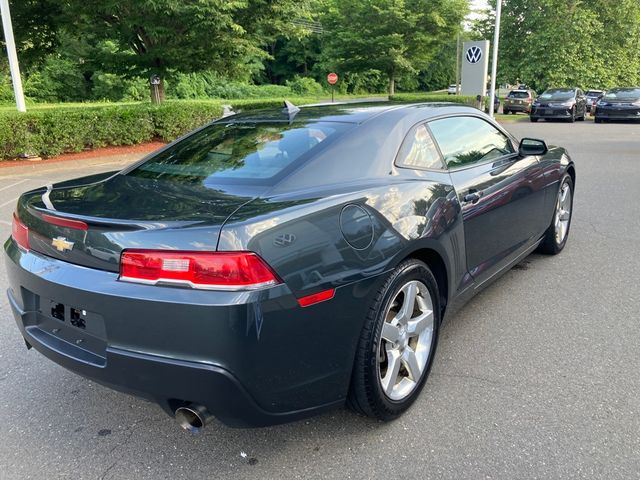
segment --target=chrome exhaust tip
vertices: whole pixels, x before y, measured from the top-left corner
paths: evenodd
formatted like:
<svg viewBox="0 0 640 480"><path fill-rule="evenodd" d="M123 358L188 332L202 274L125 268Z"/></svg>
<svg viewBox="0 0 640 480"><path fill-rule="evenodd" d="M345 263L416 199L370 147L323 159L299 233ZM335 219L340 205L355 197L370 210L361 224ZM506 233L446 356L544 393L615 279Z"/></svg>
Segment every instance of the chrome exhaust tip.
<svg viewBox="0 0 640 480"><path fill-rule="evenodd" d="M207 410L204 406L200 405L191 404L187 406L179 407L175 412L175 419L183 429L191 433L200 433L209 422L214 418Z"/></svg>

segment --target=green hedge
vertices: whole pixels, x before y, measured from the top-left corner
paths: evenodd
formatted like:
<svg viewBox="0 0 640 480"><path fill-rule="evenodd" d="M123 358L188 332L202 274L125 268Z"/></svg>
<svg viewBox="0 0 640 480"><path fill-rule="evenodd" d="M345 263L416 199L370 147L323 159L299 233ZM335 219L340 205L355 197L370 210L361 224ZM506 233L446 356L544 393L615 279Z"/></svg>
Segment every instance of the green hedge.
<svg viewBox="0 0 640 480"><path fill-rule="evenodd" d="M17 113L12 106L0 107L0 159L16 158L22 154L37 155L47 157L99 147L136 144L157 139L170 141L221 116L223 112L223 105L231 105L235 112L269 108L280 108L285 98L257 98L232 100L168 100L158 107L147 103L93 104L44 104L33 107L29 106L27 113ZM313 104L326 99L317 97L291 97L287 99L297 105ZM336 97L336 101L358 98L358 96Z"/></svg>
<svg viewBox="0 0 640 480"><path fill-rule="evenodd" d="M235 112L254 110L268 108L275 108L283 106L285 97L280 98L270 98L248 99L229 100L229 101L222 100L221 103L230 105ZM316 96L302 96L298 97L286 97L286 99L297 106L320 103L329 101L331 97L327 96L320 97ZM335 102L349 101L364 98L378 98L386 100L386 95L335 95Z"/></svg>
<svg viewBox="0 0 640 480"><path fill-rule="evenodd" d="M153 106L149 104L131 104L80 108L74 107L66 107L34 109L24 113L12 111L0 111L0 159L15 158L24 153L48 157L67 152L78 152L88 148L94 148L112 145L132 145L159 138L165 141L170 141L222 115L222 107L220 103L208 102L168 102L160 106Z"/></svg>
<svg viewBox="0 0 640 480"><path fill-rule="evenodd" d="M415 103L418 102L447 102L460 103L473 106L476 106L476 98L472 96L437 94L421 93L399 93L389 97L390 100L394 101Z"/></svg>

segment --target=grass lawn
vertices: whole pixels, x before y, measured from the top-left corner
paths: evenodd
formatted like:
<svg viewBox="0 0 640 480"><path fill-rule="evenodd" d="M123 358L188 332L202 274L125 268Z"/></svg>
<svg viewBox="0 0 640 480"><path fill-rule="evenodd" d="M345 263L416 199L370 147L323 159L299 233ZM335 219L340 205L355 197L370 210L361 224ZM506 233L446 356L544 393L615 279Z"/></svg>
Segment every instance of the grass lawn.
<svg viewBox="0 0 640 480"><path fill-rule="evenodd" d="M124 102L76 102L54 103L36 103L27 101L27 111L39 111L55 109L65 109L88 108L140 105L151 104L146 101L138 102L134 101ZM166 104L189 103L208 103L220 105L233 104L243 105L258 104L270 101L282 101L286 98L271 97L260 97L258 98L228 99L213 98L209 99L170 99L163 102ZM331 102L331 97L330 92L321 96L307 97L285 97L294 104L297 102L301 104ZM355 100L369 98L378 100L385 100L389 97L385 94L340 95L336 94L334 97L335 101ZM16 111L16 107L14 103L2 103L0 106L0 112L7 112Z"/></svg>

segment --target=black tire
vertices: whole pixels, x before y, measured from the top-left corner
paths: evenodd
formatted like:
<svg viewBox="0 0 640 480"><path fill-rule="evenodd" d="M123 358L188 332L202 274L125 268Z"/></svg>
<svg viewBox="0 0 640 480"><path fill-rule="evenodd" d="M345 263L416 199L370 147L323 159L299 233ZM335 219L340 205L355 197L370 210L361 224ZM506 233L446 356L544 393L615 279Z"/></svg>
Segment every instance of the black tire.
<svg viewBox="0 0 640 480"><path fill-rule="evenodd" d="M571 113L568 121L570 122L568 123L574 123L576 119L576 110L575 106L573 107L572 108Z"/></svg>
<svg viewBox="0 0 640 480"><path fill-rule="evenodd" d="M378 291L373 302L368 311L360 337L354 363L350 388L347 400L347 407L360 414L386 421L395 419L410 407L420 393L426 381L435 355L440 323L440 310L438 285L429 267L421 261L414 259L408 259L399 265L390 275ZM387 312L404 285L415 280L421 282L427 289L431 298L433 309L433 327L429 355L419 380L411 392L401 400L393 400L384 393L379 374L378 347L381 341L382 330Z"/></svg>
<svg viewBox="0 0 640 480"><path fill-rule="evenodd" d="M600 123L604 123L603 119L599 118L596 115L595 120L594 118L595 123L599 124Z"/></svg>
<svg viewBox="0 0 640 480"><path fill-rule="evenodd" d="M544 235L543 240L538 247L538 251L546 254L555 255L561 252L565 246L569 237L571 223L573 211L573 200L574 186L570 175L565 174L560 183L558 193L558 197L565 183L569 186L569 190L571 194L569 217L566 233L561 242L557 242L556 231L556 217L558 209L558 201L556 204L550 224Z"/></svg>
<svg viewBox="0 0 640 480"><path fill-rule="evenodd" d="M535 123L538 121L538 118L530 117L530 122Z"/></svg>

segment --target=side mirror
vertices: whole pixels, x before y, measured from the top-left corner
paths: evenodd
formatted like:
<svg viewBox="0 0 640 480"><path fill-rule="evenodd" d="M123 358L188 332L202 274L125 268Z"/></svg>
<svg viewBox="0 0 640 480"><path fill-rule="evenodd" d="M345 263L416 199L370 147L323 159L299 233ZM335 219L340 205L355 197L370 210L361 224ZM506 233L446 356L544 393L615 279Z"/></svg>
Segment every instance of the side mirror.
<svg viewBox="0 0 640 480"><path fill-rule="evenodd" d="M548 148L545 142L542 140L530 138L524 138L520 141L519 148L519 154L522 156L527 156L534 155L534 156L547 154Z"/></svg>

